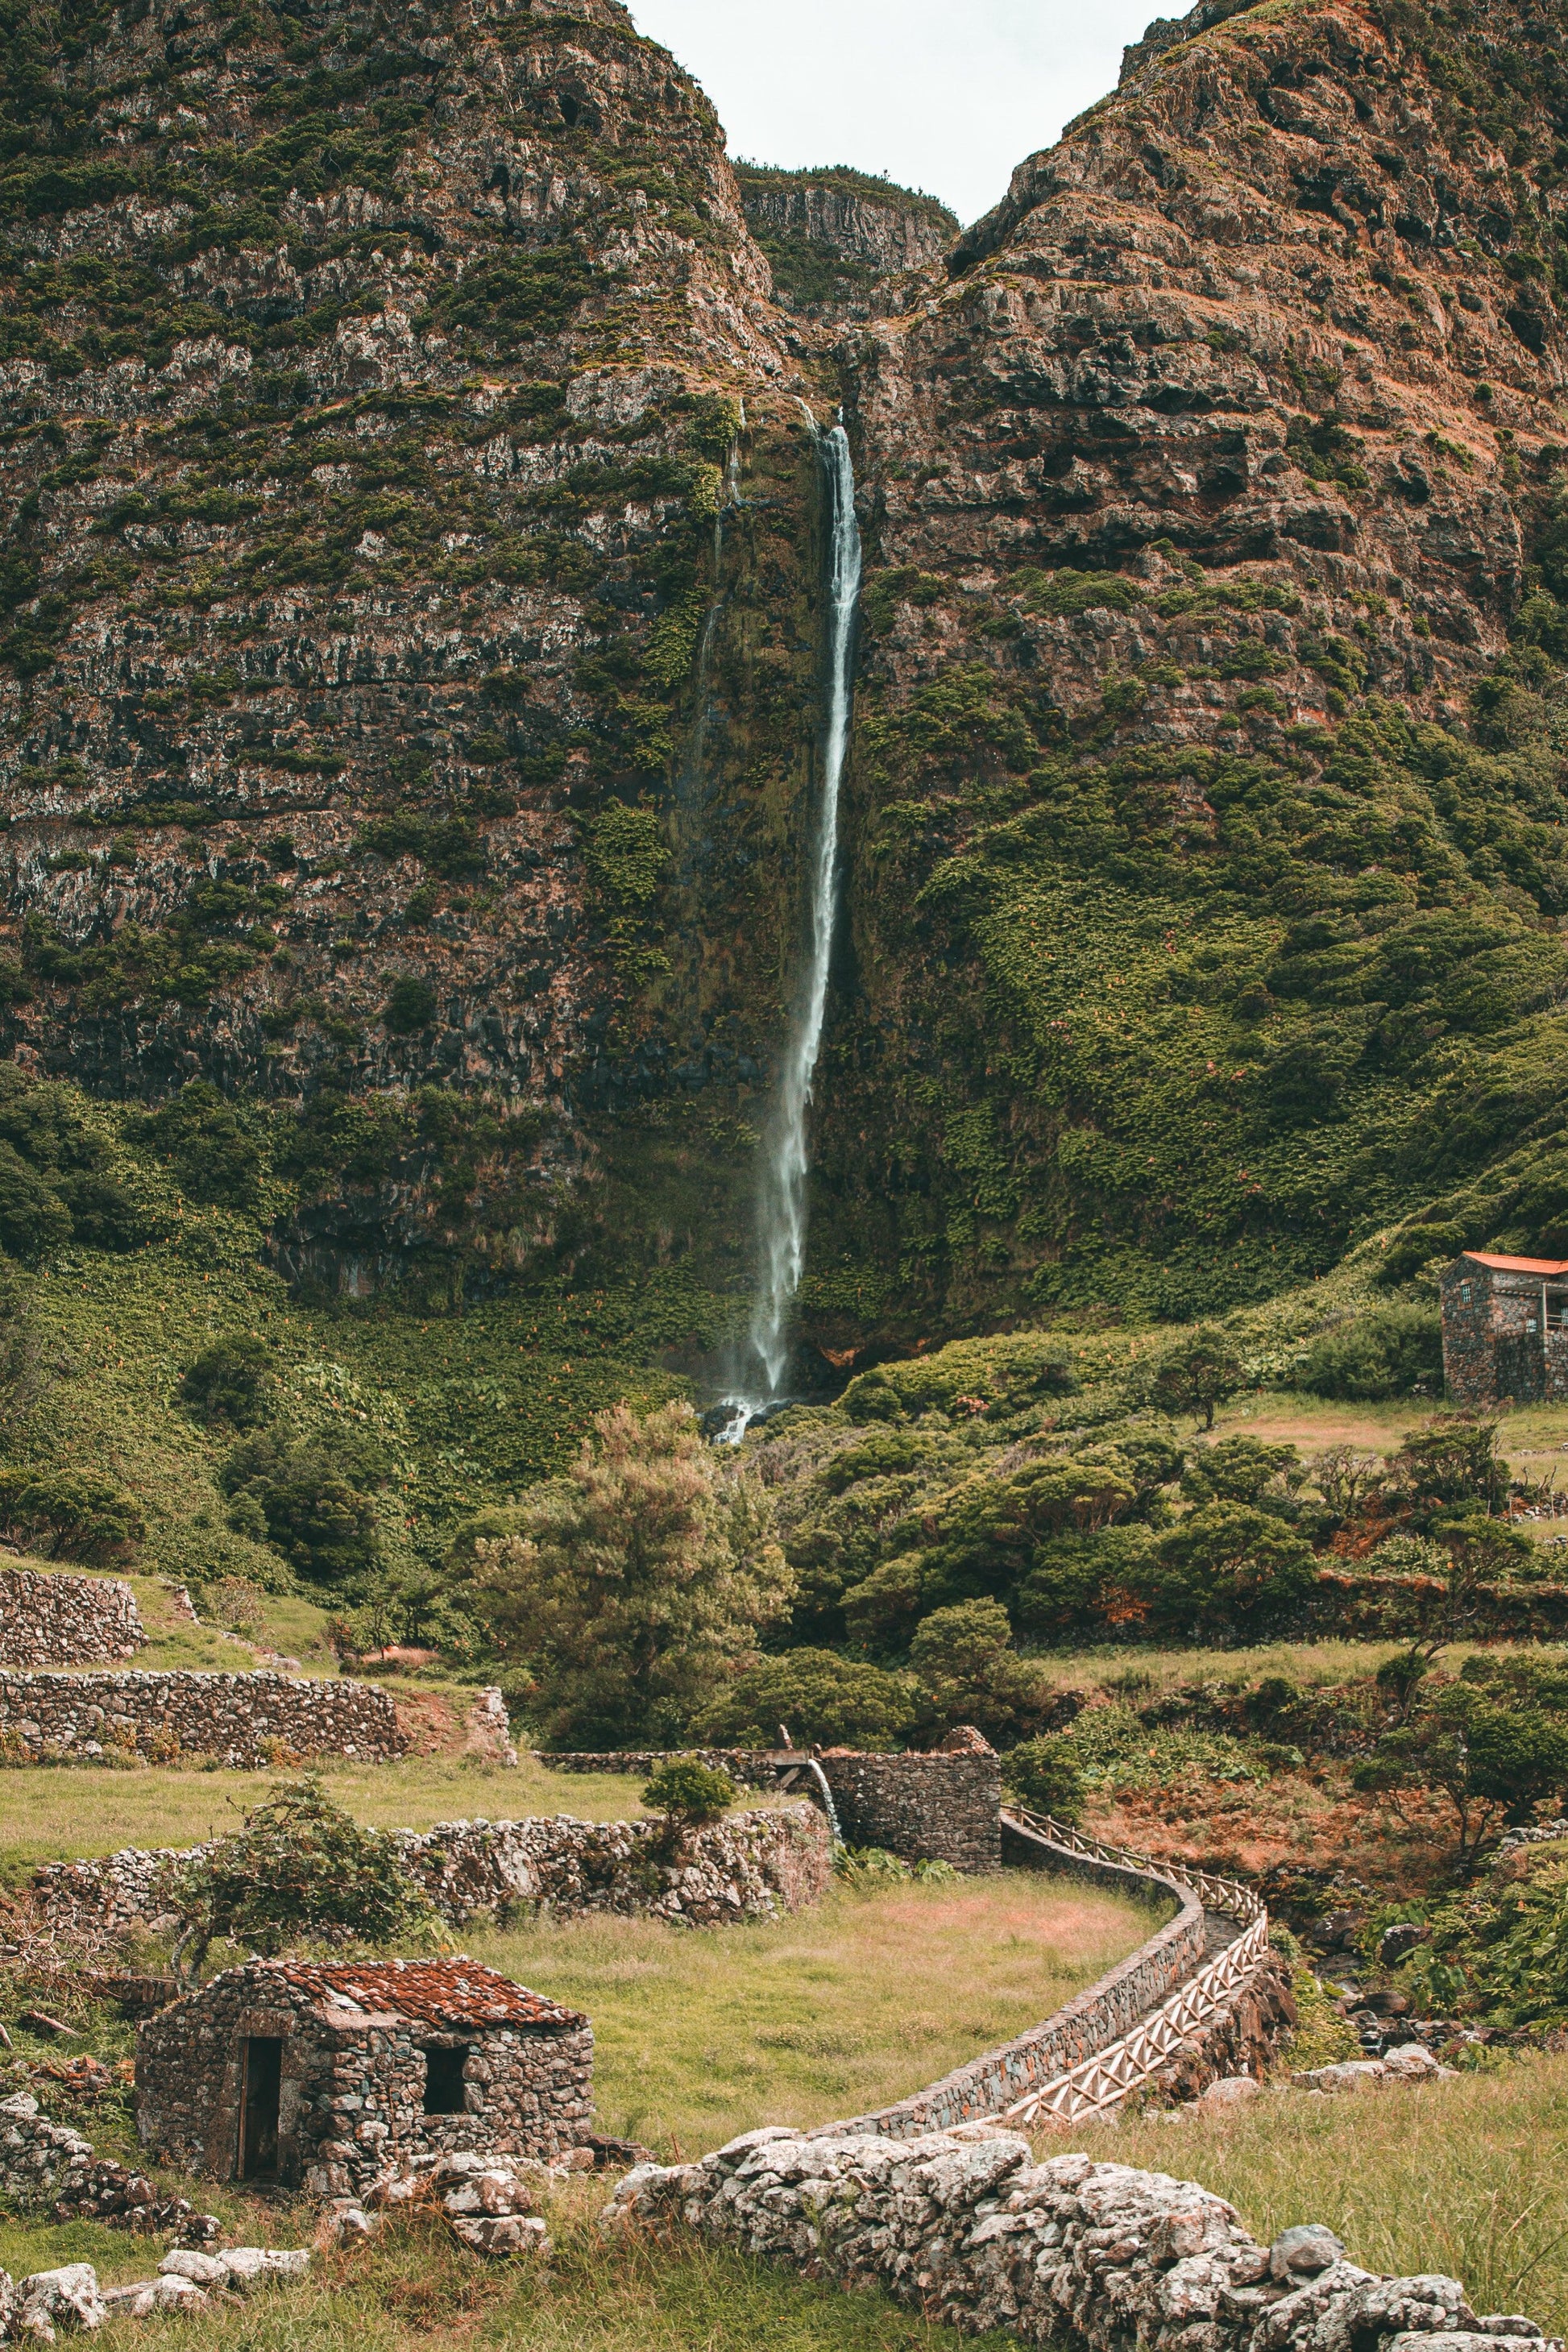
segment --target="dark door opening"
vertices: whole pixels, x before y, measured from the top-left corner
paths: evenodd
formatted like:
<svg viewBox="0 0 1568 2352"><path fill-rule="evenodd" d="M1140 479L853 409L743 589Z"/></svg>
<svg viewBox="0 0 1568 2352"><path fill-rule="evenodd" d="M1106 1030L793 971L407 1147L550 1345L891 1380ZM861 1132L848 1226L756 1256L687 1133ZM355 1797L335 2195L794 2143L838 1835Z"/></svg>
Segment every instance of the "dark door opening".
<svg viewBox="0 0 1568 2352"><path fill-rule="evenodd" d="M463 2064L468 2054L466 2045L455 2047L427 2047L425 2052L426 2070L424 2097L424 2112L427 2115L458 2114L465 2111Z"/></svg>
<svg viewBox="0 0 1568 2352"><path fill-rule="evenodd" d="M248 2037L243 2045L243 2081L240 2140L240 2177L246 2179L276 2180L279 2168L279 2133L282 2041L274 2037Z"/></svg>

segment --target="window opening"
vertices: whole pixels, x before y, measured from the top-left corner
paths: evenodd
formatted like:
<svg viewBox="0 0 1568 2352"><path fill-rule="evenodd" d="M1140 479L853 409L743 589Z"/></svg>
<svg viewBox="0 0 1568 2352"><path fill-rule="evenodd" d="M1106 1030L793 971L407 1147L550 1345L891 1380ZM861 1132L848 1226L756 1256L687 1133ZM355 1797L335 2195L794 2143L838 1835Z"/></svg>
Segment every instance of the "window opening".
<svg viewBox="0 0 1568 2352"><path fill-rule="evenodd" d="M458 2114L465 2111L464 2081L464 2065L468 2053L465 2045L454 2047L427 2047L425 2052L426 2068L423 2111L427 2115Z"/></svg>

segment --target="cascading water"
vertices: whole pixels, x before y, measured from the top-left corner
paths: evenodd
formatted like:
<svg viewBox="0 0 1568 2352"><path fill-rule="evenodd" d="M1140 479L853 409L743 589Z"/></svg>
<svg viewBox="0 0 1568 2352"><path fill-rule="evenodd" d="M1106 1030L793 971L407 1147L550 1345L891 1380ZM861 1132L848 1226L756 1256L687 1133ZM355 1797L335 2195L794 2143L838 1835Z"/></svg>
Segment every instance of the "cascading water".
<svg viewBox="0 0 1568 2352"><path fill-rule="evenodd" d="M830 548L827 648L828 692L820 803L812 850L808 952L804 981L782 1058L778 1089L763 1149L758 1202L758 1288L750 1328L748 1377L728 1399L732 1416L720 1433L721 1441L737 1444L759 1410L780 1398L789 1354L788 1318L804 1269L809 1166L807 1120L825 1019L838 884L838 807L850 730L857 610L861 575L861 549L854 500L854 473L847 436L841 423L824 435L807 415L824 475Z"/></svg>

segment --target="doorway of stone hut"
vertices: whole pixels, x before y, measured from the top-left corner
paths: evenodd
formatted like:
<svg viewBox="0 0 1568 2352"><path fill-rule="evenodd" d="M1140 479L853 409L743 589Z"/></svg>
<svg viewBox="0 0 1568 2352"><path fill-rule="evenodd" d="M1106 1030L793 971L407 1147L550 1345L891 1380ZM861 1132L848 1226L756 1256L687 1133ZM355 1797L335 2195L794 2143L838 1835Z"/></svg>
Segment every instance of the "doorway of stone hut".
<svg viewBox="0 0 1568 2352"><path fill-rule="evenodd" d="M244 2044L239 2162L240 2178L247 2180L272 2181L278 2179L282 2042L281 2037L247 2037Z"/></svg>

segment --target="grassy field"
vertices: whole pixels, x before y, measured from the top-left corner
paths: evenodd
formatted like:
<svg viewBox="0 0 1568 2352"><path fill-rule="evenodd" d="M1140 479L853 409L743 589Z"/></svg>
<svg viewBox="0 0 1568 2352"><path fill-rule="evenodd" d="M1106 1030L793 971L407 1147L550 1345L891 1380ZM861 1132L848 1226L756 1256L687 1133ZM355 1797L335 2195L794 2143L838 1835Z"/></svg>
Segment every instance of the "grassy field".
<svg viewBox="0 0 1568 2352"><path fill-rule="evenodd" d="M86 1767L19 1769L0 1772L0 1875L10 1885L43 1861L108 1853L124 1846L189 1845L237 1826L240 1815L279 1783L278 1772L148 1767L129 1769ZM447 1757L413 1757L386 1764L329 1765L321 1775L333 1798L369 1826L424 1829L442 1821L482 1816L498 1820L559 1812L595 1822L622 1819L642 1812L638 1776L563 1774L548 1771L525 1755L517 1769Z"/></svg>
<svg viewBox="0 0 1568 2352"><path fill-rule="evenodd" d="M1110 1895L1026 1872L975 1882L836 1889L812 1912L699 1935L645 1919L602 1918L468 1936L473 1956L592 2016L595 2040L595 2093L601 2129L643 2140L664 2154L695 2155L759 2124L808 2125L865 2111L906 2095L1048 2016L1152 1933L1158 1916Z"/></svg>
<svg viewBox="0 0 1568 2352"><path fill-rule="evenodd" d="M1568 2190L1568 2057L1537 2057L1424 2087L1319 2102L1282 2092L1225 2119L1187 2115L1170 2126L1149 2119L1074 2134L1072 2141L1102 2159L1143 2166L1194 2179L1232 2200L1255 2235L1266 2242L1286 2226L1321 2220L1342 2237L1352 2260L1373 2271L1403 2274L1438 2271L1462 2279L1478 2312L1525 2312L1555 2335L1568 2327L1568 2235L1563 2209ZM1041 2153L1057 2153L1066 2142L1041 2142Z"/></svg>
<svg viewBox="0 0 1568 2352"><path fill-rule="evenodd" d="M550 2268L479 2263L434 2221L401 2221L368 2248L320 2257L308 2285L177 2323L181 2352L413 2352L432 2343L491 2345L515 2352L1003 2352L1016 2339L995 2332L976 2338L929 2325L876 2291L845 2292L686 2238L668 2243L604 2239L595 2225L606 2187L585 2180L552 2198L548 2210L556 2254ZM0 2221L0 2264L17 2275L68 2261L92 2261L106 2284L149 2274L154 2264L148 2246L93 2225L33 2229ZM315 2214L265 2208L250 2211L241 2233L254 2242L308 2243ZM110 2335L128 2344L147 2342L147 2323L110 2323Z"/></svg>

